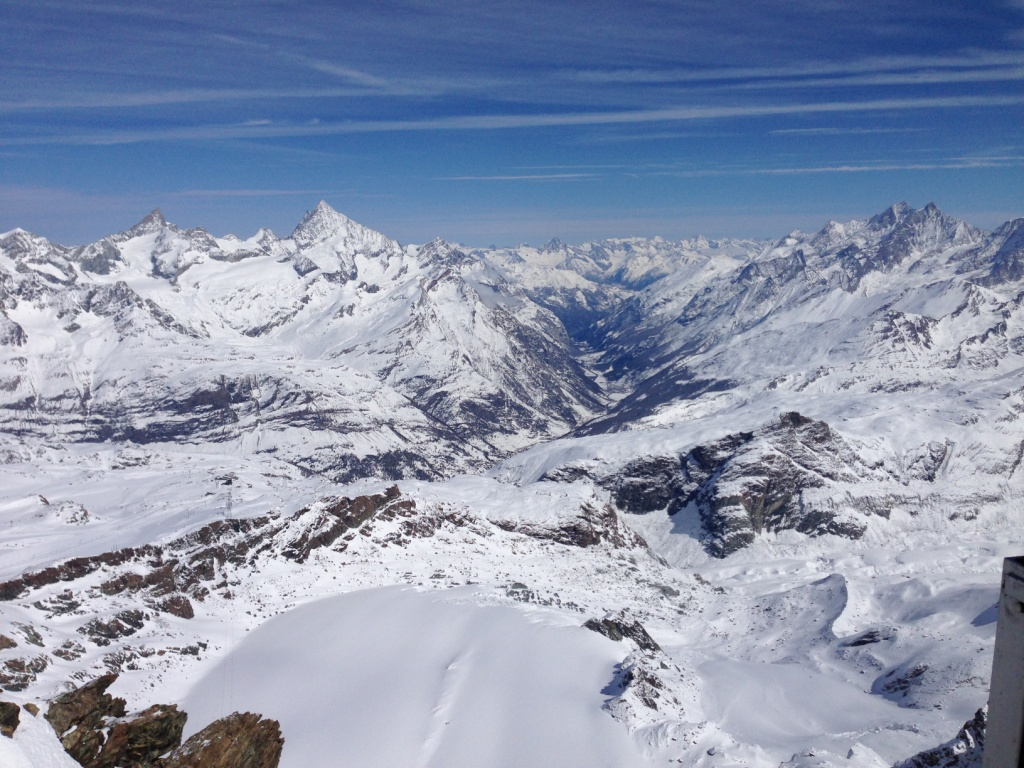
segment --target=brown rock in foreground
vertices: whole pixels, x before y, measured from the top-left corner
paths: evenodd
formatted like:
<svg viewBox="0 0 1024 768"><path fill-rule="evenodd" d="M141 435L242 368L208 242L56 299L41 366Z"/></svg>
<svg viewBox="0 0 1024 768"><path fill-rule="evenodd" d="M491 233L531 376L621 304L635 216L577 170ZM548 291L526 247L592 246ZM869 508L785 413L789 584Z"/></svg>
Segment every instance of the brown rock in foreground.
<svg viewBox="0 0 1024 768"><path fill-rule="evenodd" d="M20 722L20 714L18 705L10 702L0 701L0 735L10 738L12 738Z"/></svg>
<svg viewBox="0 0 1024 768"><path fill-rule="evenodd" d="M116 675L108 674L94 680L74 690L62 694L51 701L45 715L69 755L83 766L92 766L94 760L98 757L106 739L104 734L105 720L109 717L119 718L125 716L125 700L107 695L106 690L117 679Z"/></svg>
<svg viewBox="0 0 1024 768"><path fill-rule="evenodd" d="M92 768L113 768L117 766L146 766L154 762L160 755L181 744L182 734L187 717L186 713L178 711L176 705L154 705L134 717L114 723L100 753L92 763Z"/></svg>
<svg viewBox="0 0 1024 768"><path fill-rule="evenodd" d="M143 712L125 717L125 701L106 692L118 677L110 673L52 700L45 715L68 754L84 768L278 768L284 742L279 723L252 713L235 713L211 724L182 744L181 739L187 716L174 705L153 705ZM7 734L8 713L0 701L0 732L10 736L17 726L18 706L13 704L13 726Z"/></svg>
<svg viewBox="0 0 1024 768"><path fill-rule="evenodd" d="M113 768L117 766L144 766L152 764L160 755L181 744L181 738L187 716L173 705L155 705L134 717L125 717L125 700L108 695L105 690L118 678L113 674L103 676L79 688L60 695L51 702L45 716L57 734L67 753L85 768Z"/></svg>
<svg viewBox="0 0 1024 768"><path fill-rule="evenodd" d="M278 721L264 718L257 714L236 712L211 724L193 736L164 759L155 764L161 768L278 768L284 742Z"/></svg>

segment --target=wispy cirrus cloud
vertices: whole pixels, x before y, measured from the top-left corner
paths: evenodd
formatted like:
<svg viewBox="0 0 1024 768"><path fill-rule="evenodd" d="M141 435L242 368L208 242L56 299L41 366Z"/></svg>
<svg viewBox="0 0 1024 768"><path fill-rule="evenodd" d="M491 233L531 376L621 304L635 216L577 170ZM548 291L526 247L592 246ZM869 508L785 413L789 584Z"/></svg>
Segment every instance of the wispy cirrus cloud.
<svg viewBox="0 0 1024 768"><path fill-rule="evenodd" d="M294 100L344 97L362 95L366 91L348 88L303 88L293 89L213 88L209 89L184 89L144 92L131 92L85 93L53 98L30 99L18 101L0 101L0 113L35 110L68 109L125 108L198 103L243 102L273 100Z"/></svg>
<svg viewBox="0 0 1024 768"><path fill-rule="evenodd" d="M325 195L332 194L333 190L323 189L282 189L243 188L239 189L193 189L176 191L167 195L171 197L190 198L238 198Z"/></svg>
<svg viewBox="0 0 1024 768"><path fill-rule="evenodd" d="M599 174L591 173L562 173L558 174L519 174L497 175L477 175L438 177L434 180L441 181L556 181L591 179L596 178Z"/></svg>
<svg viewBox="0 0 1024 768"><path fill-rule="evenodd" d="M1017 68L1024 65L1024 51L972 51L956 56L930 56L914 55L870 57L847 61L812 61L781 66L736 67L642 68L564 70L558 73L558 77L585 83L615 84L717 83L725 81L771 80L809 78L831 75L851 76L856 75L894 73L935 72L949 70L949 77L975 70L990 70L994 68Z"/></svg>
<svg viewBox="0 0 1024 768"><path fill-rule="evenodd" d="M896 172L962 170L1024 167L1024 156L1006 157L955 158L932 162L908 163L871 163L829 164L817 166L757 167L724 167L704 169L651 171L640 175L663 176L675 176L689 178L724 176L762 175L766 176L781 175L836 174L892 173Z"/></svg>
<svg viewBox="0 0 1024 768"><path fill-rule="evenodd" d="M822 126L816 127L776 129L767 132L771 135L820 135L825 136L858 135L913 133L923 132L927 129L919 127L855 127Z"/></svg>
<svg viewBox="0 0 1024 768"><path fill-rule="evenodd" d="M531 180L632 177L637 178L665 176L687 178L756 175L770 176L780 175L891 173L913 171L961 170L1024 167L1024 155L989 155L970 157L955 157L925 162L908 162L898 163L877 161L871 162L789 166L752 166L730 165L707 168L690 168L681 162L649 163L635 165L583 166L579 168L595 168L592 172L549 174L517 174L471 175L440 177L434 180L453 181L508 181Z"/></svg>
<svg viewBox="0 0 1024 768"><path fill-rule="evenodd" d="M952 84L961 83L1007 82L1024 80L1024 66L1020 67L1003 67L987 69L973 69L956 71L932 70L897 73L878 73L867 75L856 75L841 77L790 79L778 81L734 84L732 88L756 89L775 88L823 88L875 86Z"/></svg>
<svg viewBox="0 0 1024 768"><path fill-rule="evenodd" d="M235 138L275 138L348 134L423 131L479 131L688 121L813 114L867 113L880 111L931 110L1018 106L1024 104L1024 95L1006 95L892 98L872 100L740 105L736 106L689 106L659 109L599 112L520 114L460 115L408 120L356 120L344 122L311 122L296 124L249 125L245 124L186 126L159 129L111 130L87 133L32 136L0 137L0 146L49 145L107 145L162 141L211 141Z"/></svg>

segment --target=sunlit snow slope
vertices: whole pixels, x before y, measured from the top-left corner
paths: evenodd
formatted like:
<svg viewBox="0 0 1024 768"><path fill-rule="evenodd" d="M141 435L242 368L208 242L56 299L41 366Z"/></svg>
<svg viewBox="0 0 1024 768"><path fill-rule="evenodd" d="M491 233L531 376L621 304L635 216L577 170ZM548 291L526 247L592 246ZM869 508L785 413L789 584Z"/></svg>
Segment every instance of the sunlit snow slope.
<svg viewBox="0 0 1024 768"><path fill-rule="evenodd" d="M1001 559L1024 549L1024 218L985 233L936 209L897 205L877 215L771 241L639 238L482 250L443 242L404 247L320 203L285 239L263 229L247 240L176 228L155 211L130 230L83 247L65 247L18 229L0 239L0 698L41 702L63 688L107 672L121 674L112 689L138 710L160 700L185 706L192 733L220 714L249 708L282 721L285 765L488 765L889 766L951 739L987 699ZM37 721L0 746L0 763L47 766L56 743Z"/></svg>

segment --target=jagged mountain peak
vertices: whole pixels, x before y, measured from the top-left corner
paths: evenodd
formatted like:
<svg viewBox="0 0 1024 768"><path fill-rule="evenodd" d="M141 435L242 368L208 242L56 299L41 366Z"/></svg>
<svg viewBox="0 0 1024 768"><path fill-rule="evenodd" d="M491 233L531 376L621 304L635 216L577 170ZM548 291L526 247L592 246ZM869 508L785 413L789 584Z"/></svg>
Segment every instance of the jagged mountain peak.
<svg viewBox="0 0 1024 768"><path fill-rule="evenodd" d="M919 229L932 223L936 223L953 234L955 230L959 229L961 235L971 228L961 220L941 210L934 202L930 202L921 209L915 209L905 202L900 202L891 206L885 211L872 217L867 223L870 231L882 232L905 228Z"/></svg>
<svg viewBox="0 0 1024 768"><path fill-rule="evenodd" d="M306 213L291 235L296 241L312 241L321 240L334 233L361 226L329 205L326 201L321 200L314 209Z"/></svg>
<svg viewBox="0 0 1024 768"><path fill-rule="evenodd" d="M48 242L43 237L21 228L16 228L0 234L0 243L7 247L16 246L20 244L28 244L34 242Z"/></svg>
<svg viewBox="0 0 1024 768"><path fill-rule="evenodd" d="M456 250L455 246L454 246L441 237L437 237L422 247L421 253L448 253Z"/></svg>
<svg viewBox="0 0 1024 768"><path fill-rule="evenodd" d="M160 208L158 207L152 210L141 220L127 231L128 235L135 236L157 232L167 228L174 228L169 224Z"/></svg>
<svg viewBox="0 0 1024 768"><path fill-rule="evenodd" d="M874 216L869 220L868 225L873 229L887 229L891 228L915 210L905 201L900 201L892 205L884 211Z"/></svg>
<svg viewBox="0 0 1024 768"><path fill-rule="evenodd" d="M475 260L474 258L439 236L424 246L420 249L420 256L427 264L450 266L469 263Z"/></svg>
<svg viewBox="0 0 1024 768"><path fill-rule="evenodd" d="M370 251L374 252L397 249L397 244L386 236L362 225L334 209L322 199L315 208L306 214L289 237L301 248L310 248L333 240L337 244L344 243L346 248L355 251Z"/></svg>
<svg viewBox="0 0 1024 768"><path fill-rule="evenodd" d="M0 233L0 241L3 241L17 237L33 237L32 233L19 227L17 227L6 232Z"/></svg>
<svg viewBox="0 0 1024 768"><path fill-rule="evenodd" d="M932 202L921 209L909 211L894 230L893 234L905 233L923 245L928 243L932 248L946 242L949 245L962 245L976 240L982 235L981 231L973 227L962 220L941 210Z"/></svg>

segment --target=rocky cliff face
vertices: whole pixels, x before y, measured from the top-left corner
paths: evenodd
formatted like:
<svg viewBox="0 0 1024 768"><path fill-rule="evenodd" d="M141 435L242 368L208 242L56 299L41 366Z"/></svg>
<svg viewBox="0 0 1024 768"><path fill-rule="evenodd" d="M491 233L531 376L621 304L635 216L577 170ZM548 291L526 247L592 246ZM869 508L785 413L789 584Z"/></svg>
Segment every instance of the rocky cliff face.
<svg viewBox="0 0 1024 768"><path fill-rule="evenodd" d="M601 465L569 464L546 471L545 479L568 482L587 476L609 491L618 509L631 514L661 513L674 517L697 516L702 533L701 541L708 554L722 558L751 544L760 534L794 531L811 536L834 535L856 540L865 533L872 516L888 518L893 508L904 502L898 491L866 498L859 495L864 485L899 487L906 482L933 484L949 457L950 444L930 442L912 460L897 467L877 457L866 458L865 446L850 442L824 422L790 411L767 425L749 432L738 432L691 448L684 453L646 456L623 463L613 469Z"/></svg>
<svg viewBox="0 0 1024 768"><path fill-rule="evenodd" d="M898 764L894 768L981 768L983 759L985 735L987 720L987 708L981 708L971 720L967 721L955 737L945 744L920 753Z"/></svg>
<svg viewBox="0 0 1024 768"><path fill-rule="evenodd" d="M123 765L152 766L162 754L179 745L187 716L173 705L154 705L139 713L127 717L123 699L113 697L105 691L117 680L117 675L105 675L79 688L60 695L51 702L46 712L45 717L59 737L66 752L84 768L115 768Z"/></svg>
<svg viewBox="0 0 1024 768"><path fill-rule="evenodd" d="M211 724L190 738L157 763L154 768L241 768L278 768L285 741L277 722L252 713L235 713Z"/></svg>

